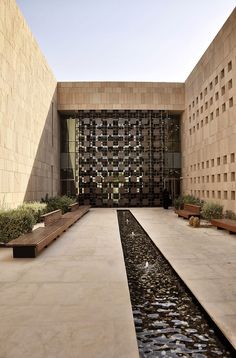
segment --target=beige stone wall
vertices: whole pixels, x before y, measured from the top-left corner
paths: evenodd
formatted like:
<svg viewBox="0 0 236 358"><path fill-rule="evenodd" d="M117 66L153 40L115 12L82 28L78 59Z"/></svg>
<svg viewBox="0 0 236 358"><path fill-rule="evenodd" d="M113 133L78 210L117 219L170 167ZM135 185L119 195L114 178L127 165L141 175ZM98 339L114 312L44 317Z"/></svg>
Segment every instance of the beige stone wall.
<svg viewBox="0 0 236 358"><path fill-rule="evenodd" d="M47 193L58 192L59 188L59 139L57 109L56 81L14 0L0 0L0 7L0 136L0 206L14 207L24 200L32 200L39 199Z"/></svg>
<svg viewBox="0 0 236 358"><path fill-rule="evenodd" d="M185 193L190 193L203 199L222 203L225 209L230 209L236 211L236 183L235 179L236 171L236 8L200 60L186 81L185 86L185 112L182 125L182 147L183 189Z"/></svg>
<svg viewBox="0 0 236 358"><path fill-rule="evenodd" d="M58 108L60 111L77 110L82 110L121 109L165 110L174 111L183 111L184 107L184 83L162 83L128 82L60 82L58 85Z"/></svg>

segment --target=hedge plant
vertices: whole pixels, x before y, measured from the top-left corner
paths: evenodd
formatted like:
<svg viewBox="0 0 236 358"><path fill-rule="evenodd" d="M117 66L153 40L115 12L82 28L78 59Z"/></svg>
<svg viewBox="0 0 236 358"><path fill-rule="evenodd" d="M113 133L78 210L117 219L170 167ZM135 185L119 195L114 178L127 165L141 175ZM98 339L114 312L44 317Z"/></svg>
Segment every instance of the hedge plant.
<svg viewBox="0 0 236 358"><path fill-rule="evenodd" d="M234 220L236 220L236 215L233 211L229 210L226 210L225 215L224 213L224 218Z"/></svg>
<svg viewBox="0 0 236 358"><path fill-rule="evenodd" d="M47 212L47 204L45 203L38 202L34 201L36 202L28 202L24 203L20 206L17 208L20 209L27 210L31 212L32 213L34 217L36 222L40 222L40 217Z"/></svg>
<svg viewBox="0 0 236 358"><path fill-rule="evenodd" d="M75 202L75 199L73 199L69 197L64 195L65 196L58 196L52 197L47 199L47 212L50 212L59 209L61 209L63 214L69 211L69 205Z"/></svg>
<svg viewBox="0 0 236 358"><path fill-rule="evenodd" d="M185 203L186 204L191 204L198 205L202 207L204 203L204 201L191 195L182 195L184 196L180 196L174 200L174 205L175 209L183 209Z"/></svg>
<svg viewBox="0 0 236 358"><path fill-rule="evenodd" d="M29 210L21 208L22 209L8 210L4 211L0 211L0 241L6 243L18 237L22 234L26 233L31 232L36 221L33 214Z"/></svg>
<svg viewBox="0 0 236 358"><path fill-rule="evenodd" d="M203 218L209 221L212 219L219 219L223 217L223 206L219 204L212 202L205 202L202 209L201 214Z"/></svg>

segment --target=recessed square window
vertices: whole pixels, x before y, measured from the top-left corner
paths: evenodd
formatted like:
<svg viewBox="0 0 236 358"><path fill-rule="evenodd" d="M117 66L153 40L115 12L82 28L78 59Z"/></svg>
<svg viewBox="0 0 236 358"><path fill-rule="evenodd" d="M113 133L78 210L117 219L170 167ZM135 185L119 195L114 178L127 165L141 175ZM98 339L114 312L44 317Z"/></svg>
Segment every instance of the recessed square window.
<svg viewBox="0 0 236 358"><path fill-rule="evenodd" d="M218 83L218 76L216 76L215 79L215 85L219 84Z"/></svg>
<svg viewBox="0 0 236 358"><path fill-rule="evenodd" d="M231 78L228 82L228 89L230 90L232 88L233 84L232 80Z"/></svg>
<svg viewBox="0 0 236 358"><path fill-rule="evenodd" d="M235 153L231 153L230 155L230 159L231 163L234 163L235 161Z"/></svg>
<svg viewBox="0 0 236 358"><path fill-rule="evenodd" d="M232 69L232 62L231 60L228 64L228 71L229 73Z"/></svg>
<svg viewBox="0 0 236 358"><path fill-rule="evenodd" d="M225 93L225 87L224 85L221 89L221 95L224 95Z"/></svg>
<svg viewBox="0 0 236 358"><path fill-rule="evenodd" d="M220 75L221 79L223 79L225 75L225 73L224 69L222 69Z"/></svg>
<svg viewBox="0 0 236 358"><path fill-rule="evenodd" d="M235 191L231 191L231 200L235 200Z"/></svg>
<svg viewBox="0 0 236 358"><path fill-rule="evenodd" d="M226 110L226 104L224 102L222 105L222 112L225 112Z"/></svg>
<svg viewBox="0 0 236 358"><path fill-rule="evenodd" d="M233 98L232 96L229 100L229 107L232 107L233 105Z"/></svg>
<svg viewBox="0 0 236 358"><path fill-rule="evenodd" d="M227 200L227 191L224 191L224 200Z"/></svg>
<svg viewBox="0 0 236 358"><path fill-rule="evenodd" d="M223 164L227 164L227 155L224 155L223 158Z"/></svg>

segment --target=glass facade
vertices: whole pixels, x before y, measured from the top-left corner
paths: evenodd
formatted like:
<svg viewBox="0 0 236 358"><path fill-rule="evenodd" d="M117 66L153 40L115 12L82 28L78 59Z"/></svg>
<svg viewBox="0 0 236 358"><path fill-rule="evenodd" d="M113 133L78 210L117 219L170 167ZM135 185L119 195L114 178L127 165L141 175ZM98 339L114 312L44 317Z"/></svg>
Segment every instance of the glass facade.
<svg viewBox="0 0 236 358"><path fill-rule="evenodd" d="M163 111L117 111L119 110L109 111L78 111L74 117L64 116L61 120L61 189L63 194L80 196L78 201L82 204L105 207L117 206L160 206L162 202L162 189L167 186L174 197L179 194L180 162L180 140L179 115L169 114Z"/></svg>

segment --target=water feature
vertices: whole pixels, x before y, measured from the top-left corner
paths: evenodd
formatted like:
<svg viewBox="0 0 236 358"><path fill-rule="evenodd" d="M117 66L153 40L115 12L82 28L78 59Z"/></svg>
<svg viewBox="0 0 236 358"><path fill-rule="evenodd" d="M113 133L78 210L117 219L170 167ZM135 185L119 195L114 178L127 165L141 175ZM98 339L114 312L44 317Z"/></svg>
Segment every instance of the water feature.
<svg viewBox="0 0 236 358"><path fill-rule="evenodd" d="M199 305L167 261L160 252L146 233L133 216L129 210L118 210L118 218L121 238L129 286L140 357L173 357L211 358L218 357L234 357L231 349L217 336L215 326L210 323L208 318Z"/></svg>

